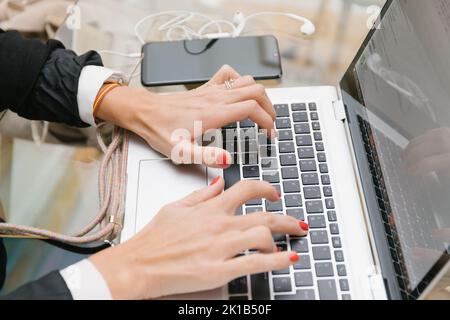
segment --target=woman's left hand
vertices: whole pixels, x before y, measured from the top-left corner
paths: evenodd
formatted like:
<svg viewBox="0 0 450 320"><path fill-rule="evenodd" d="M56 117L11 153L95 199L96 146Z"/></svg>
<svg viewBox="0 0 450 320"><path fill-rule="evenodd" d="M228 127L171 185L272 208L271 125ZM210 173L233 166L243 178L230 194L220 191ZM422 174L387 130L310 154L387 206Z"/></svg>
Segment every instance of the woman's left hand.
<svg viewBox="0 0 450 320"><path fill-rule="evenodd" d="M111 122L135 133L143 138L152 148L170 158L175 162L184 164L201 163L211 167L222 168L228 167L232 161L231 155L221 148L200 146L196 141L209 130L221 128L233 122L250 119L257 123L261 129L265 129L270 137L275 137L274 122L276 118L275 110L267 95L264 87L256 82L252 77L246 76L242 77L229 66L224 66L219 71L208 83L192 91L166 95L159 95L151 93L144 89L136 89L125 87L118 88L112 91L104 98L97 115L100 119ZM233 88L227 89L224 83L229 79L234 79Z"/></svg>

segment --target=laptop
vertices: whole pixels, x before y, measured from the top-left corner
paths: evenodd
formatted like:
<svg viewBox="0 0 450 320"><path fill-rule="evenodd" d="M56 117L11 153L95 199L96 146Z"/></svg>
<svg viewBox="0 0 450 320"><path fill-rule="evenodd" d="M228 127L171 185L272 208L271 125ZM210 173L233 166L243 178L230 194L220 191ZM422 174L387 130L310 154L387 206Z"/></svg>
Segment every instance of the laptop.
<svg viewBox="0 0 450 320"><path fill-rule="evenodd" d="M385 5L376 26L372 29L337 87L326 86L271 89L267 92L277 111L276 127L279 138L270 141L250 119L219 129L221 139L215 141L232 153L235 161L227 170L208 169L202 166L178 166L151 149L137 137L131 137L128 160L128 175L125 219L120 241L126 241L144 227L165 204L179 199L194 190L205 186L218 175L223 175L227 188L241 180L250 179L267 181L280 191L283 200L274 204L263 199L248 202L236 211L237 216L263 211L293 216L309 222L310 234L302 239L285 235L273 235L278 247L299 252L299 262L286 269L242 277L217 290L181 296L188 299L283 300L418 299L449 260L449 238L443 237L450 226L450 164L438 160L450 158L450 104L450 3L444 0L389 0Z"/></svg>

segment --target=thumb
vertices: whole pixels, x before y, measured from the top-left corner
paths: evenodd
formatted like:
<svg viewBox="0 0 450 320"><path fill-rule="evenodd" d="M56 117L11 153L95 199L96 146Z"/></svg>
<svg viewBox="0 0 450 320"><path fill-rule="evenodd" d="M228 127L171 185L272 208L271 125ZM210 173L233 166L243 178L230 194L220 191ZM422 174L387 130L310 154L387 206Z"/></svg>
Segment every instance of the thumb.
<svg viewBox="0 0 450 320"><path fill-rule="evenodd" d="M195 143L188 141L182 141L175 147L172 153L171 158L174 163L179 164L202 164L212 168L219 168L224 169L229 167L232 163L232 158L231 154L227 151L221 148L206 146L201 146Z"/></svg>

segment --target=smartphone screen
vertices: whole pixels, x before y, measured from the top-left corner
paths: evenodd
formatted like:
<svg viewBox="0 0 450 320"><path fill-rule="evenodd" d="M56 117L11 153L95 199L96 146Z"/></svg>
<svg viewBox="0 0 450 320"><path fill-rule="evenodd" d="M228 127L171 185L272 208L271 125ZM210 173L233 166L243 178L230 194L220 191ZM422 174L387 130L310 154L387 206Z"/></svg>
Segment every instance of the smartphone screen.
<svg viewBox="0 0 450 320"><path fill-rule="evenodd" d="M210 39L147 43L143 48L144 57L142 65L141 81L144 86L156 86L186 84L194 84L207 82L223 65L227 64L231 66L242 75L252 75L256 80L279 79L282 75L282 70L278 44L276 38L272 36L257 36L253 37L245 37Z"/></svg>

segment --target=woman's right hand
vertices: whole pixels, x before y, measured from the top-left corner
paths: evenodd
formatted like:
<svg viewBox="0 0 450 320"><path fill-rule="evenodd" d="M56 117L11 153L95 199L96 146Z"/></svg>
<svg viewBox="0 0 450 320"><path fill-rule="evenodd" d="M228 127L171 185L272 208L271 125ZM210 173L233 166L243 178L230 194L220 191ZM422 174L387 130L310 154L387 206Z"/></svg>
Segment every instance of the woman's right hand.
<svg viewBox="0 0 450 320"><path fill-rule="evenodd" d="M279 252L273 240L272 233L288 234L301 237L307 235L308 225L289 216L269 213L257 213L241 216L235 216L235 210L250 200L262 198L275 202L281 200L278 192L269 183L254 181L242 181L223 193L224 180L218 177L213 184L163 208L153 220L139 233L129 241L95 255L90 258L104 277L115 299L151 299L170 295L210 290L224 285L230 281L243 275L259 273L286 268L296 262L299 258L296 252ZM251 249L257 249L258 253L242 256L238 254Z"/></svg>

